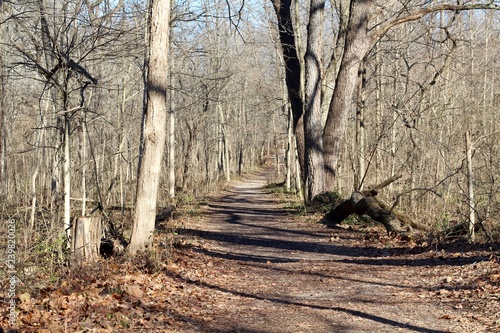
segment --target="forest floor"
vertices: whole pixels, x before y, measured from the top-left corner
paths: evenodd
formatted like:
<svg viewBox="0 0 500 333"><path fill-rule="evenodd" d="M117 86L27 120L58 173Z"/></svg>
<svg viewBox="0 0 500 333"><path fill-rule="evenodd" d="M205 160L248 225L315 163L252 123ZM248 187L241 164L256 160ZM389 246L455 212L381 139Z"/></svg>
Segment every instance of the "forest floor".
<svg viewBox="0 0 500 333"><path fill-rule="evenodd" d="M159 232L157 243L158 260L140 259L130 262L107 259L73 272L56 285L32 286L18 297L19 332L212 332L216 333L329 332L500 332L500 271L498 247L481 245L417 243L390 238L376 225L363 226L355 225L330 229L316 222L321 216L301 215L290 209L286 196L273 193L265 187L269 180L269 170L249 175L227 187L225 191L207 200L199 212L183 219L175 234ZM172 262L162 262L161 247L169 242L167 238L174 238ZM6 328L6 311L2 310L2 325Z"/></svg>

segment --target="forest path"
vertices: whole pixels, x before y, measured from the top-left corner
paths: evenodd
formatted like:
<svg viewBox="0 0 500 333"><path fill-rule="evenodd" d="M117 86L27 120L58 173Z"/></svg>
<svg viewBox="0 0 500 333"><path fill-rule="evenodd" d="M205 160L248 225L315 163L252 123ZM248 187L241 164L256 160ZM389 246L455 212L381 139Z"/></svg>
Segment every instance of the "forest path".
<svg viewBox="0 0 500 333"><path fill-rule="evenodd" d="M198 287L201 301L198 309L192 310L198 314L182 332L384 332L488 332L492 331L470 316L457 302L441 299L440 294L451 293L443 284L453 281L462 267L480 259L458 257L455 261L449 259L404 255L404 248L374 247L364 240L361 233L340 228L328 229L323 225L305 221L287 212L276 196L264 188L268 181L271 170L265 170L232 184L222 195L211 199L201 221L192 226L186 226L184 231L193 242L190 248L189 266L176 277L183 282Z"/></svg>

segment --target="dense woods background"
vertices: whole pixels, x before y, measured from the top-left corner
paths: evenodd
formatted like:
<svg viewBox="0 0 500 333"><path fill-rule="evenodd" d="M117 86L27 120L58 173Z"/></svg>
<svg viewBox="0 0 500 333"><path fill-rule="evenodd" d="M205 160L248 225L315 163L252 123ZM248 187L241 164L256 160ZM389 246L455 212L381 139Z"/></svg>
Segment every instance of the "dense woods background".
<svg viewBox="0 0 500 333"><path fill-rule="evenodd" d="M140 154L148 33L146 1L4 1L1 6L0 209L2 220L12 218L17 221L21 248L38 250L25 255L39 256L62 241L61 231L68 227L68 219L101 211L120 225L128 225L135 200L138 162ZM389 29L368 53L358 77L357 89L342 141L334 188L326 188L348 197L353 190L376 184L398 173L404 176L379 194L400 210L437 231L474 219L482 226L482 240L498 240L500 233L499 137L500 13L492 10L438 11ZM297 156L290 126L291 120L277 20L272 1L172 1L169 68L164 68L169 80L167 142L158 205L166 206L214 191L224 182L265 162L278 163L283 180L289 172L290 189L297 187ZM324 34L320 44L324 52L325 69L330 61L340 61L331 55L339 45L349 1L328 1L325 8ZM373 26L428 5L424 1L376 1L371 9ZM296 1L291 4L299 54L304 57L309 6L305 1ZM332 81L324 80L321 88L328 94ZM327 115L322 104L322 123Z"/></svg>

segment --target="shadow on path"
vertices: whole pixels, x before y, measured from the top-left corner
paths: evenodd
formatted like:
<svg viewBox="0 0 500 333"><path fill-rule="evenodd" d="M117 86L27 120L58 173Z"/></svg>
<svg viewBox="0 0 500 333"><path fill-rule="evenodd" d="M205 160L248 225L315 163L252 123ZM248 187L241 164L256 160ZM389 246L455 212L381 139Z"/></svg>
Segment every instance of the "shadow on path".
<svg viewBox="0 0 500 333"><path fill-rule="evenodd" d="M413 258L409 259L391 258L395 253L403 252L405 248L381 249L377 248L355 247L315 242L299 241L277 238L280 235L272 234L258 233L247 231L243 233L208 231L183 228L179 232L204 239L224 243L223 245L229 248L235 245L249 247L245 253L225 253L205 250L205 254L221 258L243 261L268 262L296 262L305 260L292 257L257 255L256 248L267 248L267 250L286 250L286 251L324 254L326 261L379 266L383 265L394 266L459 266L489 260L489 256L481 256L450 258ZM310 232L283 231L287 233L294 233L324 239L325 235L318 235ZM248 228L252 228L251 224L243 224ZM262 227L254 226L261 232ZM265 229L277 230L275 227ZM332 259L331 255L338 256Z"/></svg>
<svg viewBox="0 0 500 333"><path fill-rule="evenodd" d="M349 321L346 317L352 317L368 320L359 324L370 330L381 325L389 326L389 330L445 333L450 325L439 320L438 307L428 303L424 300L410 301L397 293L416 293L430 289L422 281L409 281L413 277L404 275L414 273L422 267L445 266L459 266L489 260L488 256L457 257L453 258L401 255L410 252L414 254L427 251L427 248L379 248L362 246L354 233L344 229L333 230L298 220L278 204L274 196L265 191L265 173L250 182L243 182L232 187L224 196L214 199L209 203L203 224L178 230L182 234L205 241L190 247L196 253L213 259L217 266L230 267L224 272L226 280L197 280L181 274L165 272L176 279L197 286L259 302L272 322L265 332L280 332L280 325L292 327L291 322L305 321L318 327L317 318L321 317L325 325L337 332L352 332L358 324ZM243 319L251 327L259 314L251 314ZM238 325L239 312L230 312L237 316L231 322ZM292 318L288 317L289 310L298 317ZM235 329L242 332L255 332L250 330ZM313 313L304 309L321 310ZM332 232L338 236L332 240Z"/></svg>
<svg viewBox="0 0 500 333"><path fill-rule="evenodd" d="M438 333L450 333L449 331L435 330L410 324L390 319L380 316L344 307L331 307L294 301L284 298L262 296L255 294L233 290L204 282L185 278L175 274L169 274L176 279L191 284L195 284L198 286L211 289L241 297L248 298L258 301L268 301L276 304L296 306L301 307L319 310L328 310L332 311L343 312L353 316L373 321L380 324L388 325L395 328L404 328L415 332Z"/></svg>

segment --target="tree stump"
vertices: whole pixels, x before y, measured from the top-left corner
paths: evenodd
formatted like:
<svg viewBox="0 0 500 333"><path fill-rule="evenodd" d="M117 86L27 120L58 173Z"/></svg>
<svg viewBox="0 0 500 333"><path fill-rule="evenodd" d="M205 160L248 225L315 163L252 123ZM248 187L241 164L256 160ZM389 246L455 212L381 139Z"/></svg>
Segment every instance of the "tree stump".
<svg viewBox="0 0 500 333"><path fill-rule="evenodd" d="M102 233L102 225L100 216L93 217L79 217L74 223L72 229L72 242L71 251L73 255L73 260L78 264L91 260L96 260L99 256L99 252Z"/></svg>

